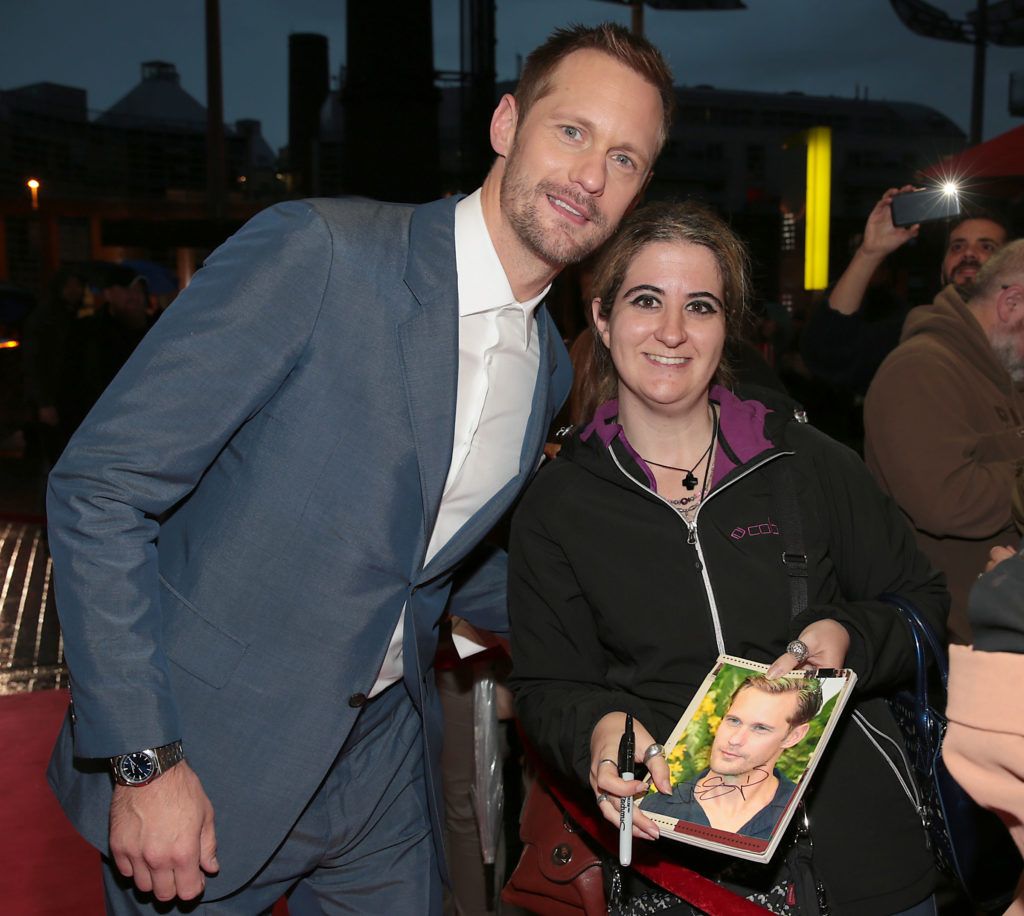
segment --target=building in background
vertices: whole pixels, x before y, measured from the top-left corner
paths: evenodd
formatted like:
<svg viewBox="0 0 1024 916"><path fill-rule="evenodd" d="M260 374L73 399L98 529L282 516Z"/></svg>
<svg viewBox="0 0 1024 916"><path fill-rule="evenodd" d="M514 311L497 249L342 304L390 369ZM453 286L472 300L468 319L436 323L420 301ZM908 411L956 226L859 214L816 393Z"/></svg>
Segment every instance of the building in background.
<svg viewBox="0 0 1024 916"><path fill-rule="evenodd" d="M140 82L110 108L91 117L84 89L43 82L0 92L0 278L30 289L40 289L59 263L101 259L118 261L135 256L157 261L175 270L185 283L204 253L258 209L281 197L283 184L277 177L276 156L262 136L258 120L242 120L225 129L229 212L224 226L212 225L206 214L206 109L183 89L174 64L162 61L143 62ZM39 180L38 209L34 209L25 189L29 176Z"/></svg>
<svg viewBox="0 0 1024 916"><path fill-rule="evenodd" d="M45 82L0 92L0 276L26 288L39 288L58 263L75 260L144 258L166 264L185 280L206 252L255 211L283 197L352 193L416 201L477 187L491 161L486 141L490 110L501 93L514 89L514 82L494 84L492 21L464 50L462 70L443 74L433 72L429 28L404 29L407 65L384 79L375 53L369 62L356 55L330 92L326 37L304 34L290 36L289 144L280 161L262 137L258 120L243 120L225 129L229 218L213 224L203 209L206 177L206 109L183 89L172 62L144 62L141 81L108 110L91 117L84 90ZM809 299L801 284L804 179L803 131L814 125L833 128L832 226L833 274L844 267L849 241L884 188L912 181L914 174L964 146L964 134L943 114L921 105L888 101L725 90L699 86L679 88L677 119L648 194L653 198L698 196L728 215L752 244L759 294L798 311ZM39 210L32 210L25 182L29 175L42 181ZM472 22L481 4L468 0L464 14ZM381 142L396 135L402 137L416 142Z"/></svg>

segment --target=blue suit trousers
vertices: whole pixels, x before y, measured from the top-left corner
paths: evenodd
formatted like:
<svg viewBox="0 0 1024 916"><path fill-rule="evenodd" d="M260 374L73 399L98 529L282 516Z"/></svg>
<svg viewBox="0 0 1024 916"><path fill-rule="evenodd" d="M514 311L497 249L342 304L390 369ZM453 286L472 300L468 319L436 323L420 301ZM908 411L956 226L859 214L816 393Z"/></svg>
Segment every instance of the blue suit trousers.
<svg viewBox="0 0 1024 916"><path fill-rule="evenodd" d="M365 703L334 765L275 855L253 879L228 897L216 901L164 904L134 890L130 882L119 875L110 860L105 860L104 879L108 912L114 916L161 913L189 913L198 916L250 916L267 913L283 894L288 893L290 916L379 916L383 913L439 915L441 911L441 885L427 805L421 721L402 681Z"/></svg>

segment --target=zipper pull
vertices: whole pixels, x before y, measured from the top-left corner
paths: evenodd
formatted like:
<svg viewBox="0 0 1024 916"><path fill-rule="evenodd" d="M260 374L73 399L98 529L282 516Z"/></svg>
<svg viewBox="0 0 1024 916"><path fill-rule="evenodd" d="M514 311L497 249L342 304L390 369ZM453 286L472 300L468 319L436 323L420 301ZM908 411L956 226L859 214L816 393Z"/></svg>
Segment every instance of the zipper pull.
<svg viewBox="0 0 1024 916"><path fill-rule="evenodd" d="M696 542L696 527L695 523L691 523L687 522L688 532L687 543L693 546Z"/></svg>

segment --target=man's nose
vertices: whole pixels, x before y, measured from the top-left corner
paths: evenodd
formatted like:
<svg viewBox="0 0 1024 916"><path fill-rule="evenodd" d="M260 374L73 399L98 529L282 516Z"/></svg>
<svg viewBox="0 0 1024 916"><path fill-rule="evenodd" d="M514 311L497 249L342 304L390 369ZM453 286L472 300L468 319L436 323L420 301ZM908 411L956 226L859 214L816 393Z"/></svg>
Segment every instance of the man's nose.
<svg viewBox="0 0 1024 916"><path fill-rule="evenodd" d="M587 150L579 154L574 161L569 178L589 194L596 196L603 192L607 176L606 170L607 166L604 154L596 150Z"/></svg>

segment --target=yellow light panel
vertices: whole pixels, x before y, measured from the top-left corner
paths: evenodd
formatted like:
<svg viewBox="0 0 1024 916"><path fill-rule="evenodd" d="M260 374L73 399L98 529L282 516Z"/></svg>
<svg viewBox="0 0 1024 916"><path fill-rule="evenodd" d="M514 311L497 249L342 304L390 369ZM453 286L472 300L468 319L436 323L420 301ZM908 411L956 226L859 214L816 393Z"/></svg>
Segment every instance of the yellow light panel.
<svg viewBox="0 0 1024 916"><path fill-rule="evenodd" d="M831 177L831 127L813 127L807 131L807 170L805 260L805 290L824 290L828 283Z"/></svg>

